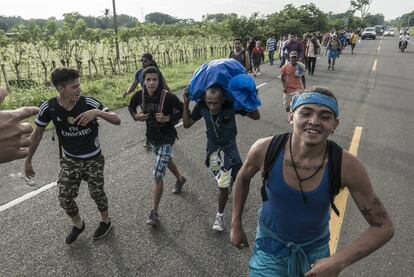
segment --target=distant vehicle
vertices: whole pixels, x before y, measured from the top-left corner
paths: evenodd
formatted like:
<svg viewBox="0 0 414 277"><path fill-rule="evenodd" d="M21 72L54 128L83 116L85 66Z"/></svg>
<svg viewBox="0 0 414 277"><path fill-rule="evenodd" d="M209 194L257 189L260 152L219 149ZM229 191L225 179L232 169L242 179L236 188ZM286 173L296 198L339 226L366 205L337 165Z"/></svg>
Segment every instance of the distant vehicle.
<svg viewBox="0 0 414 277"><path fill-rule="evenodd" d="M368 27L367 28L366 27L362 33L362 34L361 38L364 39L369 38L376 39L376 32L374 27Z"/></svg>
<svg viewBox="0 0 414 277"><path fill-rule="evenodd" d="M389 36L390 37L394 37L394 31L392 29L388 29L384 31L383 35L384 37Z"/></svg>
<svg viewBox="0 0 414 277"><path fill-rule="evenodd" d="M375 28L375 31L377 35L382 35L384 31L384 26L380 25L377 25L373 28Z"/></svg>

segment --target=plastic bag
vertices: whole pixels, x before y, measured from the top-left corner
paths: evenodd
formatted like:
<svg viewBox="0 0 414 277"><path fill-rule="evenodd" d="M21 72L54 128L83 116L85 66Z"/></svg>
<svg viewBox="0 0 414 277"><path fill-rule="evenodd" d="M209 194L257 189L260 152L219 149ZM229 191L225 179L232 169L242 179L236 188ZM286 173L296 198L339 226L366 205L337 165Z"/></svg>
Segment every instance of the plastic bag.
<svg viewBox="0 0 414 277"><path fill-rule="evenodd" d="M257 95L256 89L256 85L252 77L248 75L245 69L239 62L234 59L218 59L202 65L195 71L191 79L188 87L189 99L197 102L202 98L208 88L215 86L221 86L225 91L225 95L227 100L233 101L234 109L239 110L243 109L248 112L255 110L260 105L260 101Z"/></svg>

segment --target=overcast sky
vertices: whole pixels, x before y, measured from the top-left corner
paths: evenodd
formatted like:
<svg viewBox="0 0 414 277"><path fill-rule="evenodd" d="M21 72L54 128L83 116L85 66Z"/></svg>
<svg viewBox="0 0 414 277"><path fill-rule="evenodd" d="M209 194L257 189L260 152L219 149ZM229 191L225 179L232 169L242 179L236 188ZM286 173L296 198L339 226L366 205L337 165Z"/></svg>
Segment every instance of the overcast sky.
<svg viewBox="0 0 414 277"><path fill-rule="evenodd" d="M312 1L296 0L185 0L148 0L144 1L136 0L116 0L116 9L118 14L127 14L136 17L141 21L146 14L153 12L162 12L180 18L192 18L196 20L200 20L204 14L213 13L236 13L239 15L250 15L254 12L258 11L262 14L269 14L280 10L286 5L290 3L297 5L308 4ZM63 13L74 12L78 12L83 15L90 15L97 16L102 15L105 8L112 9L112 0L5 0L0 0L0 15L13 16L20 16L26 19L35 18L48 18L53 16L59 19L62 18ZM370 13L383 13L387 20L395 18L414 10L414 0L373 0L370 11ZM322 10L326 12L332 11L336 13L345 12L350 6L350 0L317 0L312 2Z"/></svg>

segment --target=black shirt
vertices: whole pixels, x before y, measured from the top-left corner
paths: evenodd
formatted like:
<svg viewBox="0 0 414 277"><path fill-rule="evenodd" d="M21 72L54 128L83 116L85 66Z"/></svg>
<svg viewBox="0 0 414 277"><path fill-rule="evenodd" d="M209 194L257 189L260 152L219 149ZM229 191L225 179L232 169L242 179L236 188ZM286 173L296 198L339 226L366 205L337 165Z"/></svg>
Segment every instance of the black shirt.
<svg viewBox="0 0 414 277"><path fill-rule="evenodd" d="M165 123L158 122L155 116L160 110L160 100L161 92L157 92L154 96L150 96L146 91L144 94L144 105L142 105L142 100L143 90L138 90L132 97L128 106L129 112L133 115L137 113L137 108L139 105L144 113L149 113L149 117L146 121L146 135L151 144L155 145L174 144L177 134L175 127L175 124L182 118L183 108L183 104L176 95L166 91L165 98L162 110L163 113L170 116L170 121Z"/></svg>
<svg viewBox="0 0 414 277"><path fill-rule="evenodd" d="M82 96L70 112L61 106L56 96L55 97L41 104L39 112L35 120L36 125L40 127L45 127L53 120L62 150L66 156L79 159L88 159L93 158L101 154L101 150L98 135L98 124L96 119L85 126L80 126L75 123L74 120L77 116L88 110L97 109L104 111L109 111L99 101L91 97L86 97ZM52 108L54 111L50 112Z"/></svg>

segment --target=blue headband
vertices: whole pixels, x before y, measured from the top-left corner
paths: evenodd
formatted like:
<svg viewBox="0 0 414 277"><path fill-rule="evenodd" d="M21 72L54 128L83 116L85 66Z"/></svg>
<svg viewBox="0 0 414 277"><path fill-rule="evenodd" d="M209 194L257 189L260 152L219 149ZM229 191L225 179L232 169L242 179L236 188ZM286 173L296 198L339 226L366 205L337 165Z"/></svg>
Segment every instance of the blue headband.
<svg viewBox="0 0 414 277"><path fill-rule="evenodd" d="M339 110L337 102L334 98L325 95L318 92L308 92L306 93L298 94L293 97L291 107L291 111L293 111L301 105L310 104L322 105L327 107L332 110L332 111L337 118L339 114Z"/></svg>

